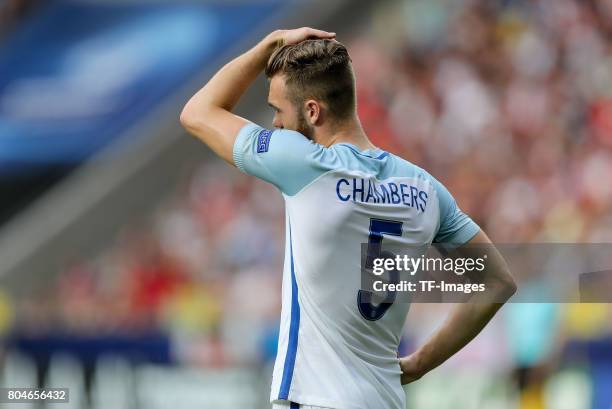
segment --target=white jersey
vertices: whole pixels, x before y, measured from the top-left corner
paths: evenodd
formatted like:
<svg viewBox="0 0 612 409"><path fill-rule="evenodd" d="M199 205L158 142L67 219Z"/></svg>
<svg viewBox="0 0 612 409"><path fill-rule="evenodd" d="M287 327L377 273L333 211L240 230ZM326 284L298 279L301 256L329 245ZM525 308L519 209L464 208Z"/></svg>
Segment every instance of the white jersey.
<svg viewBox="0 0 612 409"><path fill-rule="evenodd" d="M437 180L420 168L398 157L378 149L361 151L353 145L341 143L327 148L310 141L298 132L283 130L268 130L249 123L240 132L234 145L234 161L240 170L274 184L282 191L286 205L286 243L282 291L282 307L280 333L271 389L271 401L345 409L405 409L405 394L400 382L401 374L397 352L409 304L400 303L371 305L361 295L361 244L376 240L391 244L428 245L434 242L465 243L479 231L478 225L458 209L452 196Z"/></svg>

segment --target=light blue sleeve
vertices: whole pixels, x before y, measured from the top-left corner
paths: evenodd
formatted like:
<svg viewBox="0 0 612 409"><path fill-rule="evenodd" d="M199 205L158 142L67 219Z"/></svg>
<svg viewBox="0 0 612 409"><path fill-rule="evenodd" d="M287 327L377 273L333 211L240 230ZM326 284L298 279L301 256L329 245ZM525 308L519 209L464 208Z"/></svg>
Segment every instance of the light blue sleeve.
<svg viewBox="0 0 612 409"><path fill-rule="evenodd" d="M239 131L233 149L233 157L235 165L242 171L273 184L282 192L290 196L295 194L312 181L329 169L324 158L330 154L326 148L309 140L299 132L281 129L269 130L255 124L249 123Z"/></svg>
<svg viewBox="0 0 612 409"><path fill-rule="evenodd" d="M461 245L467 242L477 234L480 228L469 216L461 211L457 205L456 201L446 187L437 180L432 177L433 183L438 196L440 212L440 225L437 233L433 241L435 243L448 243L456 245Z"/></svg>

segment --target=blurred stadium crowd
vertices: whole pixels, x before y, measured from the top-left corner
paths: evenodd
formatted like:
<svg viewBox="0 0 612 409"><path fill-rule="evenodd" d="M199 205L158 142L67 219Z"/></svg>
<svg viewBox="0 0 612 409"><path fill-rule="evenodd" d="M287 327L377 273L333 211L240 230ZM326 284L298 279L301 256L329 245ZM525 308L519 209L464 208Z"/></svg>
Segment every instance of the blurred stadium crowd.
<svg viewBox="0 0 612 409"><path fill-rule="evenodd" d="M611 242L612 236L612 1L547 0L499 1L406 0L382 3L368 23L346 41L357 72L359 112L363 125L375 144L425 168L449 187L462 209L473 217L495 242ZM280 276L284 236L282 199L275 189L242 174L219 161L207 161L193 170L145 223L125 227L103 255L93 260L72 260L45 298L12 301L13 324L8 331L26 337L62 332L84 337L92 334L161 333L170 337L169 361L208 367L265 367L274 358L280 301ZM505 306L502 315L473 344L446 365L408 389L411 407L612 409L612 309L607 305L516 304ZM449 306L414 305L406 326L404 353L419 343L443 317Z"/></svg>

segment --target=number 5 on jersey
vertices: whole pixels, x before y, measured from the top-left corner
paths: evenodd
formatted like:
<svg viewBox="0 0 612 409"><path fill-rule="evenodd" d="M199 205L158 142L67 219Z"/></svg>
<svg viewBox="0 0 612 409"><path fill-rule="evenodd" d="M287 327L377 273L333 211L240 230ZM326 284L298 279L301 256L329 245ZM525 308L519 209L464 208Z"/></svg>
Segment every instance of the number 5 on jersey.
<svg viewBox="0 0 612 409"><path fill-rule="evenodd" d="M402 222L371 218L370 222L368 244L365 265L366 269L372 269L375 258L386 256L386 254L381 251L383 235L402 236ZM371 302L373 294L369 291L359 290L357 296L357 302L360 313L366 320L373 321L379 320L391 306L395 300L396 296L395 292L388 292L384 299L378 305ZM393 284L399 282L399 275L397 271L393 270L390 274L390 280Z"/></svg>

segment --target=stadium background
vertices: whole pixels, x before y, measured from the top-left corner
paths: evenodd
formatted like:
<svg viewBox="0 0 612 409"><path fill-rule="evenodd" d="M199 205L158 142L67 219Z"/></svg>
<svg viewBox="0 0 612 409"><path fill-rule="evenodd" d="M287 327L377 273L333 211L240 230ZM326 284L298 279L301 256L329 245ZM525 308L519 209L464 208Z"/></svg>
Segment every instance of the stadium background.
<svg viewBox="0 0 612 409"><path fill-rule="evenodd" d="M275 28L307 24L335 31L348 46L357 72L359 114L373 142L427 169L449 187L462 207L498 242L611 242L612 230L612 0L391 0L374 2L216 1L7 0L0 2L0 375L3 386L70 386L70 408L267 408L269 376L276 348L283 238L283 203L276 190L227 166L179 129L178 114L187 98L223 63ZM407 389L409 408L612 409L612 313L607 304L510 304L466 350ZM440 323L449 305L413 305L405 329L402 351L407 354ZM261 79L240 105L240 113L268 127L273 114L265 106L266 84Z"/></svg>

